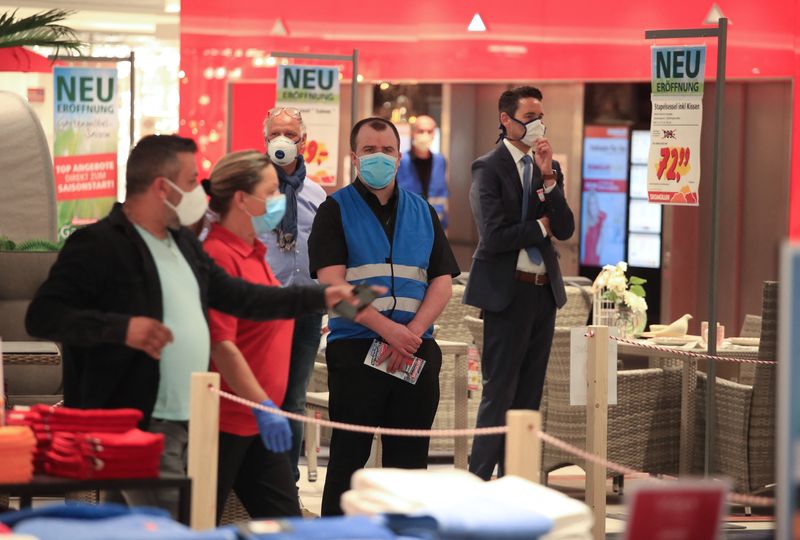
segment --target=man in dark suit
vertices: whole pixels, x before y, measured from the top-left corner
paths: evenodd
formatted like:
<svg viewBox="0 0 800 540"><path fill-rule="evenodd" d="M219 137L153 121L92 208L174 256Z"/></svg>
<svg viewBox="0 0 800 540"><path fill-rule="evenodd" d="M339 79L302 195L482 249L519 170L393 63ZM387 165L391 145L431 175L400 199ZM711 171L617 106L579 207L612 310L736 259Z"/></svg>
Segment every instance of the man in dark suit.
<svg viewBox="0 0 800 540"><path fill-rule="evenodd" d="M508 409L539 409L548 359L554 331L556 309L564 305L566 297L556 251L551 239L567 240L574 232L574 218L565 198L563 175L544 134L542 94L536 87L524 86L503 92L499 100L501 141L496 148L473 162L470 203L480 236L463 302L483 310L485 329L484 353L482 359L483 391L476 427L504 425ZM500 476L504 473L504 439L500 436L474 438L469 470L484 479L489 480L498 462Z"/></svg>

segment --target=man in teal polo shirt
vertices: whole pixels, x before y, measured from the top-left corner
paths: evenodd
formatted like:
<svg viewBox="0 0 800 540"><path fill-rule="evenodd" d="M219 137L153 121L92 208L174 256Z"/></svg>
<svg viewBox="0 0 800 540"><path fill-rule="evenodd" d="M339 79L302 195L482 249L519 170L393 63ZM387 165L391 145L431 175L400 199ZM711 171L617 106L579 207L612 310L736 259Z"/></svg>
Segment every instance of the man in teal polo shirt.
<svg viewBox="0 0 800 540"><path fill-rule="evenodd" d="M208 257L188 226L202 218L207 206L206 196L197 181L196 146L193 140L171 135L156 135L143 138L132 150L127 163L127 198L123 204L116 204L107 218L72 233L48 277L31 302L25 321L30 335L63 343L64 406L79 408L136 408L145 413L141 428L165 434L165 451L161 465L162 472L186 474L188 432L190 373L208 370L209 360L208 308L253 320L284 319L331 307L343 300L357 304L350 287L261 287L231 277ZM150 498L136 500L175 509L175 500ZM283 424L265 422L261 429L289 429L282 417Z"/></svg>

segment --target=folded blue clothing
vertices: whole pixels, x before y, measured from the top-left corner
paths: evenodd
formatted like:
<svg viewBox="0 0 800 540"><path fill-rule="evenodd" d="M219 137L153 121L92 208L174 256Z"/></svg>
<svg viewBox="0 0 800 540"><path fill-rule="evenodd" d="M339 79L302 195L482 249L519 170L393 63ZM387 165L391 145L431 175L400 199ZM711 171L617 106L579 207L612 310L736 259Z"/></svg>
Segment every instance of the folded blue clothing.
<svg viewBox="0 0 800 540"><path fill-rule="evenodd" d="M236 540L237 536L234 530L230 528L201 531L194 531L168 517L135 513L114 517L88 520L74 517L38 517L25 520L14 527L14 533L31 535L41 540Z"/></svg>
<svg viewBox="0 0 800 540"><path fill-rule="evenodd" d="M552 530L554 523L549 517L532 512L528 507L485 497L470 497L449 501L444 501L424 511L438 522L438 537L443 540L534 540Z"/></svg>
<svg viewBox="0 0 800 540"><path fill-rule="evenodd" d="M125 515L138 514L157 517L168 517L169 513L162 509L147 507L139 507L133 508L118 504L106 503L101 505L77 502L68 502L64 504L50 505L44 507L27 509L13 512L0 513L0 523L12 528L19 523L29 519L44 517L64 518L80 520L93 520L111 518Z"/></svg>
<svg viewBox="0 0 800 540"><path fill-rule="evenodd" d="M399 539L391 530L384 525L381 519L363 516L351 516L349 517L327 517L310 520L298 518L253 521L240 527L240 536L247 540L391 540Z"/></svg>

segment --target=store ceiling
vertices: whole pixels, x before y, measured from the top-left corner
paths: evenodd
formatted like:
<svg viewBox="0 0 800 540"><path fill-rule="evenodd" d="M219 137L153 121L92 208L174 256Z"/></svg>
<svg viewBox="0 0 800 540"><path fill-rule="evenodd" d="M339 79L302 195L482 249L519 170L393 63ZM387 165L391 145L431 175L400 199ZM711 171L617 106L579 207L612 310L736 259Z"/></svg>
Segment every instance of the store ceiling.
<svg viewBox="0 0 800 540"><path fill-rule="evenodd" d="M72 1L67 4L62 0L16 0L14 5L0 5L0 13L18 9L19 16L25 16L55 8L70 9L77 12L66 21L67 25L81 32L111 34L132 34L151 35L168 39L177 39L180 14L165 12L165 0L127 0L120 2L105 0L86 0Z"/></svg>

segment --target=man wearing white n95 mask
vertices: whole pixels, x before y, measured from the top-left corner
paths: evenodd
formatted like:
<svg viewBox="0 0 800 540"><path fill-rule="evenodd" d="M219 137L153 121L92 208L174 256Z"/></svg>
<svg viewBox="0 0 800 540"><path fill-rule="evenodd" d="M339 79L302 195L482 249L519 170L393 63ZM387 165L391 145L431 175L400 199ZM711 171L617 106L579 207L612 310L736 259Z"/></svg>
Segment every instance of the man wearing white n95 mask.
<svg viewBox="0 0 800 540"><path fill-rule="evenodd" d="M259 235L259 239L267 246L267 262L283 286L316 284L309 273L308 240L317 210L326 197L325 190L307 176L303 154L307 139L306 127L299 109L288 107L277 107L270 110L264 122L264 137L270 159L276 166L279 180L279 190L286 196L286 212L282 220L275 230ZM289 412L304 414L307 388L320 342L322 310L298 317L295 321L287 386L282 408ZM303 424L291 420L292 438L290 457L295 482L300 479L298 464L303 436Z"/></svg>
<svg viewBox="0 0 800 540"><path fill-rule="evenodd" d="M331 317L326 357L330 395L329 409L331 420L356 424L403 428L430 429L436 412L439 396L439 372L443 355L432 337L432 325L451 297L452 277L460 273L434 209L420 197L397 186L396 177L399 156L399 134L394 125L382 118L369 118L359 121L351 130L350 143L358 178L354 183L336 192L320 206L309 241L311 269L318 274L321 283L381 285L389 290L363 312L359 323L351 324L340 317ZM370 435L334 430L331 439L330 456L322 502L322 515L341 514L340 497L349 488L351 475L367 463L372 439ZM383 437L383 467L426 468L429 438Z"/></svg>

